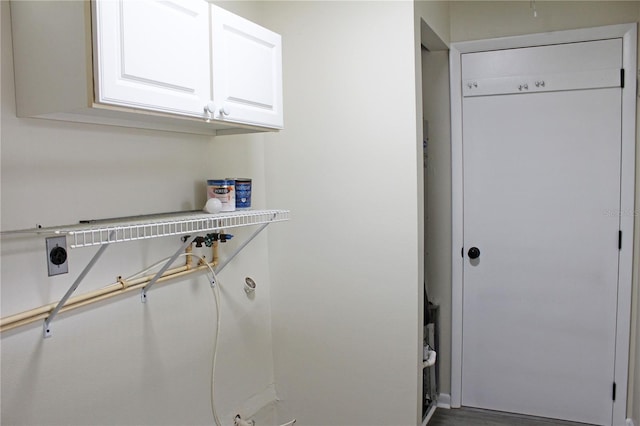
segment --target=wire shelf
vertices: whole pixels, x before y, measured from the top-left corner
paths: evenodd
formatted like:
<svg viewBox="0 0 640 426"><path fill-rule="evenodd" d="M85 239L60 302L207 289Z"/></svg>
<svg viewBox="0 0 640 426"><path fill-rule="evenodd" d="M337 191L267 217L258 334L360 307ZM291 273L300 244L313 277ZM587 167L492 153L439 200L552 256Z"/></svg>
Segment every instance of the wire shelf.
<svg viewBox="0 0 640 426"><path fill-rule="evenodd" d="M58 229L54 233L67 235L70 248L76 248L147 239L200 232L207 232L245 226L289 220L289 210L251 210L216 214L200 213L160 215L156 217L148 217L138 220L133 219L123 223L108 223L76 225L67 229Z"/></svg>
<svg viewBox="0 0 640 426"><path fill-rule="evenodd" d="M264 224L289 220L289 210L244 210L231 212L211 214L198 211L183 212L100 220L94 220L83 222L77 225L71 225L10 231L2 231L0 235L7 236L25 234L50 235L67 235L68 248L76 248L178 235L200 232L209 232L245 226Z"/></svg>

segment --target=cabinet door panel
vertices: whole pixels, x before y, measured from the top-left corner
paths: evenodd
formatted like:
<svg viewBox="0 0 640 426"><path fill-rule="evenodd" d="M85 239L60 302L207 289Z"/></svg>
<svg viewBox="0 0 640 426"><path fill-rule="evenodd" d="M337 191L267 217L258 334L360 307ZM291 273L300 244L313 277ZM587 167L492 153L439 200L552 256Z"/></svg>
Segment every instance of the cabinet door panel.
<svg viewBox="0 0 640 426"><path fill-rule="evenodd" d="M96 102L194 116L202 116L203 109L210 97L208 15L208 2L201 0L162 1L148 0L121 1L97 1L95 11L96 44L95 67L97 75Z"/></svg>
<svg viewBox="0 0 640 426"><path fill-rule="evenodd" d="M283 124L282 101L282 72L281 68L282 54L280 35L218 7L212 5L212 66L214 103L218 109L215 114L215 118L224 120L282 128ZM225 108L228 115L220 113L219 108Z"/></svg>

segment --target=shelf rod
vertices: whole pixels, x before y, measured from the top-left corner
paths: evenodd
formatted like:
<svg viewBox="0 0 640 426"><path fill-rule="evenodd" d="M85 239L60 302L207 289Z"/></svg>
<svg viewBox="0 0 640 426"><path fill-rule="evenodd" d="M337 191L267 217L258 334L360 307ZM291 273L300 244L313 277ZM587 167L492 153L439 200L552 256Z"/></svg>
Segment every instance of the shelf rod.
<svg viewBox="0 0 640 426"><path fill-rule="evenodd" d="M222 262L220 264L216 269L216 273L221 272L228 263L232 260L263 230L270 224L273 219L277 216L274 214L270 222L264 223L235 250L229 257Z"/></svg>
<svg viewBox="0 0 640 426"><path fill-rule="evenodd" d="M197 235L191 236L186 236L183 244L174 254L163 266L156 274L146 286L142 288L141 295L141 299L142 303L145 303L147 299L147 292L165 272L169 267L184 251L195 239Z"/></svg>
<svg viewBox="0 0 640 426"><path fill-rule="evenodd" d="M65 294L48 317L44 320L43 334L45 338L49 337L52 335L50 324L69 298L74 292L82 281L98 260L109 245L107 244L101 246L96 253ZM113 234L115 231L112 231L112 236Z"/></svg>

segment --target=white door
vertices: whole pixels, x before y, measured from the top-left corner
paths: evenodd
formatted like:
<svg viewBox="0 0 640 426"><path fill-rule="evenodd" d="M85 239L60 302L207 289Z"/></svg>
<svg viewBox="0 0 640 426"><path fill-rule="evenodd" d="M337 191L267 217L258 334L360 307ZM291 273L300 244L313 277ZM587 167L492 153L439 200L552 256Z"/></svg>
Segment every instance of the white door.
<svg viewBox="0 0 640 426"><path fill-rule="evenodd" d="M212 61L214 118L228 121L258 125L274 128L283 128L282 91L282 51L280 35L214 5L211 5L212 39Z"/></svg>
<svg viewBox="0 0 640 426"><path fill-rule="evenodd" d="M463 94L464 227L462 405L610 426L612 420L615 343L617 303L619 217L614 213L620 206L621 108L620 70L622 51L620 40L480 53L462 59Z"/></svg>
<svg viewBox="0 0 640 426"><path fill-rule="evenodd" d="M202 117L205 107L210 99L209 6L205 0L180 0L170 1L142 0L130 1L99 0L94 3L94 21L96 52L94 68L96 75L96 100L100 103L192 116Z"/></svg>

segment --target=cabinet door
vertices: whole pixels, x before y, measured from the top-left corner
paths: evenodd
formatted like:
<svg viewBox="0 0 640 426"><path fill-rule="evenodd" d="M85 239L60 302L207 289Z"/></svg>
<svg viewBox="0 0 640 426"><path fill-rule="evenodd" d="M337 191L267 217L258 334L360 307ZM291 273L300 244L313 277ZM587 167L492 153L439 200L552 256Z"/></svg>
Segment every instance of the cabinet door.
<svg viewBox="0 0 640 426"><path fill-rule="evenodd" d="M101 103L185 115L202 117L204 108L210 98L210 74L208 4L205 0L144 0L130 1L96 0L93 4L94 41L95 45L94 64L96 102Z"/></svg>
<svg viewBox="0 0 640 426"><path fill-rule="evenodd" d="M214 118L227 121L259 125L274 128L283 128L282 93L282 51L280 35L211 4L212 36L212 66L214 113Z"/></svg>

